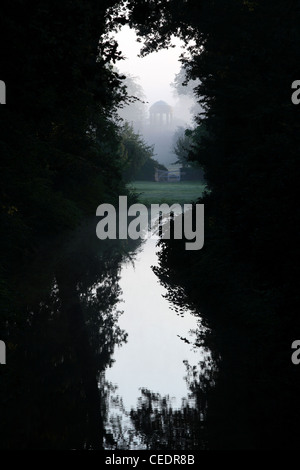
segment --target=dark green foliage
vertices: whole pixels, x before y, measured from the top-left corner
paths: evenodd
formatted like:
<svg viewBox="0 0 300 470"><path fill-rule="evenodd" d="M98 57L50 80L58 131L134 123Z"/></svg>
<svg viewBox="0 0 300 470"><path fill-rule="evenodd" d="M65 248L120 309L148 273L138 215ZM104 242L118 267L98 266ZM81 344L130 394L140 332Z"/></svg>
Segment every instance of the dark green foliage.
<svg viewBox="0 0 300 470"><path fill-rule="evenodd" d="M203 172L202 168L198 162L198 158L205 144L205 141L208 137L208 133L206 130L204 124L197 126L193 129L178 128L174 136L174 147L173 151L177 157L176 164L181 164L184 171L187 176L190 172L191 177L194 171L195 176L201 174L202 174L202 177L199 179L203 179Z"/></svg>
<svg viewBox="0 0 300 470"><path fill-rule="evenodd" d="M110 240L100 241L95 235L96 219L85 220L85 225L73 231L54 237L32 256L29 266L21 265L15 275L14 289L11 293L14 304L14 315L1 331L1 337L7 344L7 366L1 367L0 408L2 424L0 432L0 448L6 450L42 449L49 450L91 449L95 450L103 448L105 405L103 395L98 385L105 368L112 364L114 348L126 342L127 333L119 327L117 322L121 312L116 309L121 291L119 284L119 272L122 261L133 258L131 253L138 245L138 241L129 243Z"/></svg>
<svg viewBox="0 0 300 470"><path fill-rule="evenodd" d="M148 158L139 171L136 175L136 179L142 181L154 181L156 168L157 169L162 170L167 170L167 168L156 160L152 158Z"/></svg>
<svg viewBox="0 0 300 470"><path fill-rule="evenodd" d="M188 78L200 81L195 90L205 111L204 115L197 116L200 129L204 127L207 134L197 139L198 146L192 151L192 158L203 166L210 193L202 201L206 206L206 223L210 228L210 239L205 243L213 258L214 244L219 244L218 256L226 263L227 251L231 253L230 269L238 287L240 277L232 272L233 266L242 266L256 289L268 292L271 298L274 290L280 292L281 302L277 302L277 310L294 320L298 306L299 250L295 228L300 222L300 212L295 201L300 174L299 151L300 145L299 122L299 110L291 103L291 83L300 73L298 54L300 42L299 28L300 14L299 7L290 2L287 6L280 1L259 3L234 0L227 2L193 1L184 2L174 0L158 3L150 1L131 3L132 11L131 20L139 29L141 35L147 34L145 52L167 45L172 33L177 33L187 43L192 38L194 42L188 47L191 55L183 60ZM201 252L194 254L191 261L195 268L192 276L197 277L197 269L201 269L203 256ZM291 308L283 307L287 302Z"/></svg>
<svg viewBox="0 0 300 470"><path fill-rule="evenodd" d="M1 152L3 156L1 172L2 208L5 214L14 212L28 226L39 231L56 231L56 227L73 226L86 211L93 212L111 186L107 184L107 174L118 180L117 132L110 120L114 109L124 94L121 88L121 78L107 65L118 56L113 45L100 39L105 27L105 10L112 2L50 2L46 0L42 2L18 2L19 12L3 11L5 44L2 75L7 87L7 105L1 108Z"/></svg>
<svg viewBox="0 0 300 470"><path fill-rule="evenodd" d="M176 131L173 138L174 142L174 145L173 150L176 156L177 156L177 160L175 161L176 165L178 163L182 165L182 167L188 166L188 158L192 143L184 128L183 127L179 127Z"/></svg>
<svg viewBox="0 0 300 470"><path fill-rule="evenodd" d="M125 122L120 131L122 153L121 158L121 163L123 170L123 176L125 181L131 181L139 178L138 176L145 164L150 165L154 167L156 162L153 159L153 147L146 144L142 137L138 134L134 132L133 128L130 124Z"/></svg>
<svg viewBox="0 0 300 470"><path fill-rule="evenodd" d="M112 121L118 105L126 96L121 77L109 65L119 56L114 41L106 39L106 9L117 2L109 1L99 2L94 0L66 2L44 0L29 2L21 0L15 5L3 5L1 28L4 40L1 55L1 80L5 80L7 91L7 105L1 106L0 123L0 140L1 162L0 176L1 188L1 275L5 277L4 286L15 269L15 261L22 263L39 241L69 228L74 228L86 215L93 214L100 203L115 200L119 193L125 193L120 166L120 143L118 127Z"/></svg>
<svg viewBox="0 0 300 470"><path fill-rule="evenodd" d="M205 112L197 118L198 125L205 126L207 133L193 153L193 159L203 167L210 192L201 200L205 205L205 247L197 253L184 252L183 244L165 244L160 278L174 286L183 286L188 300L197 304L214 327L223 361L220 379L219 399L214 399L212 422L216 424L220 413L225 424L213 443L219 448L295 448L299 433L295 432L299 416L299 374L290 362L290 349L292 341L299 336L299 248L297 227L300 223L300 213L297 202L300 173L299 109L291 101L291 83L300 76L299 54L300 38L300 9L296 2L267 1L261 2L236 0L220 1L171 0L158 3L153 1L131 2L132 12L131 20L139 29L141 36L147 36L145 52L168 45L172 34L179 34L184 41L194 40L188 48L191 55L183 60L188 78L199 81L195 92ZM228 413L223 414L224 402L228 404ZM245 406L237 405L240 398Z"/></svg>
<svg viewBox="0 0 300 470"><path fill-rule="evenodd" d="M186 41L190 54L183 62L188 79L196 81L195 93L205 112L197 117L197 129L186 136L195 140L188 157L203 167L210 192L200 200L205 204L205 247L199 252L185 252L183 242L164 243L157 274L179 304L183 301L198 306L214 333L209 340L223 356L218 379L220 393L212 397L208 410L208 441L217 448L296 448L298 444L299 400L300 386L299 373L290 362L291 344L299 335L299 245L296 227L300 225L298 203L300 168L299 109L291 103L291 83L300 77L300 11L298 3L293 1L193 0L128 0L129 23L137 28L141 37L146 37L145 53L169 45L172 33ZM81 300L76 289L85 279L81 272L78 280L71 265L63 258L50 273L46 301L25 312L20 307L23 266L33 255L39 242L76 225L102 202L113 202L126 190L121 175L127 180L136 177L143 163L150 166L152 151L127 124L120 131L113 118L117 106L124 98L125 91L120 77L109 64L119 56L114 42L105 38L107 20L112 20L106 8L113 7L118 24L126 23L127 9L120 10L118 1L96 1L20 0L12 6L7 4L2 7L2 34L5 39L1 54L1 77L7 85L7 105L0 108L1 194L1 263L0 268L1 326L18 367L23 359L28 383L25 394L30 406L20 400L23 382L22 372L6 377L7 391L14 390L14 394L2 392L9 405L20 405L26 427L17 429L17 439L21 447L32 448L38 439L40 447L60 448L51 419L51 406L41 418L34 416L38 409L35 400L39 400L39 390L46 391L48 370L43 363L30 361L45 349L34 339L44 332L30 327L39 316L45 316L51 328L46 331L50 345L45 361L56 380L61 368L68 368L67 375L56 383L70 394L62 394L61 409L67 409L69 423L76 409L76 425L81 422L89 428L89 441L84 431L75 445L101 447L101 436L94 434L95 421L100 420L98 391L96 379L99 370L91 358L86 329L104 326L97 304L104 306L107 295L113 303L117 300L116 274L108 275L107 286L92 299L90 288L81 290ZM114 342L124 339L119 330L114 337L111 330L106 338L101 337L105 364L109 363ZM51 334L70 333L67 363L59 346L52 349ZM72 435L64 434L63 421L59 430L67 448L74 443ZM111 329L115 320L110 309L107 321ZM96 333L89 338L93 347L100 339ZM8 405L4 412L8 423L11 418ZM37 273L45 277L48 273L40 267ZM14 433L15 423L10 421L9 432ZM83 406L81 393L89 399ZM53 288L58 284L59 298Z"/></svg>

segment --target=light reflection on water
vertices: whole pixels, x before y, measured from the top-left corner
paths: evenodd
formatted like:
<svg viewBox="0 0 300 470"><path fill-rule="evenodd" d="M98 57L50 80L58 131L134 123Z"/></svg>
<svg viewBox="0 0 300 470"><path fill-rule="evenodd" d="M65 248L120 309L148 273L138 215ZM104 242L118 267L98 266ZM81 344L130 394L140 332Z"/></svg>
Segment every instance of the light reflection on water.
<svg viewBox="0 0 300 470"><path fill-rule="evenodd" d="M116 386L116 391L111 395L114 399L110 406L108 421L117 417L122 422L123 434L128 442L132 426L129 415L130 409L138 409L138 400L141 396L141 389L145 389L163 397L168 397L168 403L172 409L180 409L182 405L182 399L188 400L189 407L193 407L193 398L188 399L190 394L186 380L186 366L184 361L197 368L199 361L207 360L211 353L192 346L196 339L193 330L200 326L200 320L187 309L183 314L177 314L168 300L164 297L166 290L159 282L150 266L157 265L157 253L159 249L156 245L157 239L148 239L141 246L134 263L127 263L123 265L121 271L120 286L123 292L120 308L124 313L119 320L119 326L128 333L128 342L115 350L113 357L115 361L112 367L106 371L106 381ZM131 443L131 448L142 448L139 438L135 436L135 444ZM153 407L158 406L153 403Z"/></svg>

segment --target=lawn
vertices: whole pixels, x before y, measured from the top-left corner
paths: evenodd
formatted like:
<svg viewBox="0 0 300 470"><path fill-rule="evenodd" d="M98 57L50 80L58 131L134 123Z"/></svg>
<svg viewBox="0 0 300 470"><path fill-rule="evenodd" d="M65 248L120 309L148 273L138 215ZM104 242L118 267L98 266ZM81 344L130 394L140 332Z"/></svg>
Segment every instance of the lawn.
<svg viewBox="0 0 300 470"><path fill-rule="evenodd" d="M167 182L134 181L130 186L133 190L139 194L139 201L144 204L148 205L154 203L166 203L170 204L175 203L181 203L179 204L189 203L198 199L203 193L206 187L203 183L195 181Z"/></svg>

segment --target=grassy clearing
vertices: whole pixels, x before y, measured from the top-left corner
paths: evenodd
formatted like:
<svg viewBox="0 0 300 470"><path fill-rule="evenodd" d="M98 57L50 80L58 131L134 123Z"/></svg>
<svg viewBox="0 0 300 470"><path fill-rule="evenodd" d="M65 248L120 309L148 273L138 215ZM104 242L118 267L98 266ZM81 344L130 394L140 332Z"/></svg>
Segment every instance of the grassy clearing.
<svg viewBox="0 0 300 470"><path fill-rule="evenodd" d="M175 203L181 203L179 204L189 203L196 200L201 197L206 187L204 183L187 181L181 182L160 182L136 181L129 186L139 194L139 201L145 205L149 205L155 203L166 203L170 204Z"/></svg>

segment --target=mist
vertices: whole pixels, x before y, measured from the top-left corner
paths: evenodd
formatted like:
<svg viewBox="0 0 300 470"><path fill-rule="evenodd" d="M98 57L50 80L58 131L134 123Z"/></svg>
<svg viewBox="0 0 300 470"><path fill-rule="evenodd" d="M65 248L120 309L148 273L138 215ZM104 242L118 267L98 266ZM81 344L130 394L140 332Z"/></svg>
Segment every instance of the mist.
<svg viewBox="0 0 300 470"><path fill-rule="evenodd" d="M186 93L183 86L183 93L179 92L175 85L176 75L182 74L182 67L179 59L183 51L182 42L177 38L173 38L174 47L169 49L151 53L145 57L139 57L141 46L137 41L136 33L127 26L123 26L115 37L124 58L117 63L117 69L127 77L125 81L129 96L136 96L140 100L130 103L119 111L119 116L133 126L134 130L140 134L148 144L154 146L155 158L158 162L166 166L174 168L176 156L173 150L175 133L180 128L187 128L194 127L193 116L201 109L191 93ZM170 108L170 118L160 112L159 104L163 104ZM153 106L157 108L157 117L151 120L151 110Z"/></svg>

